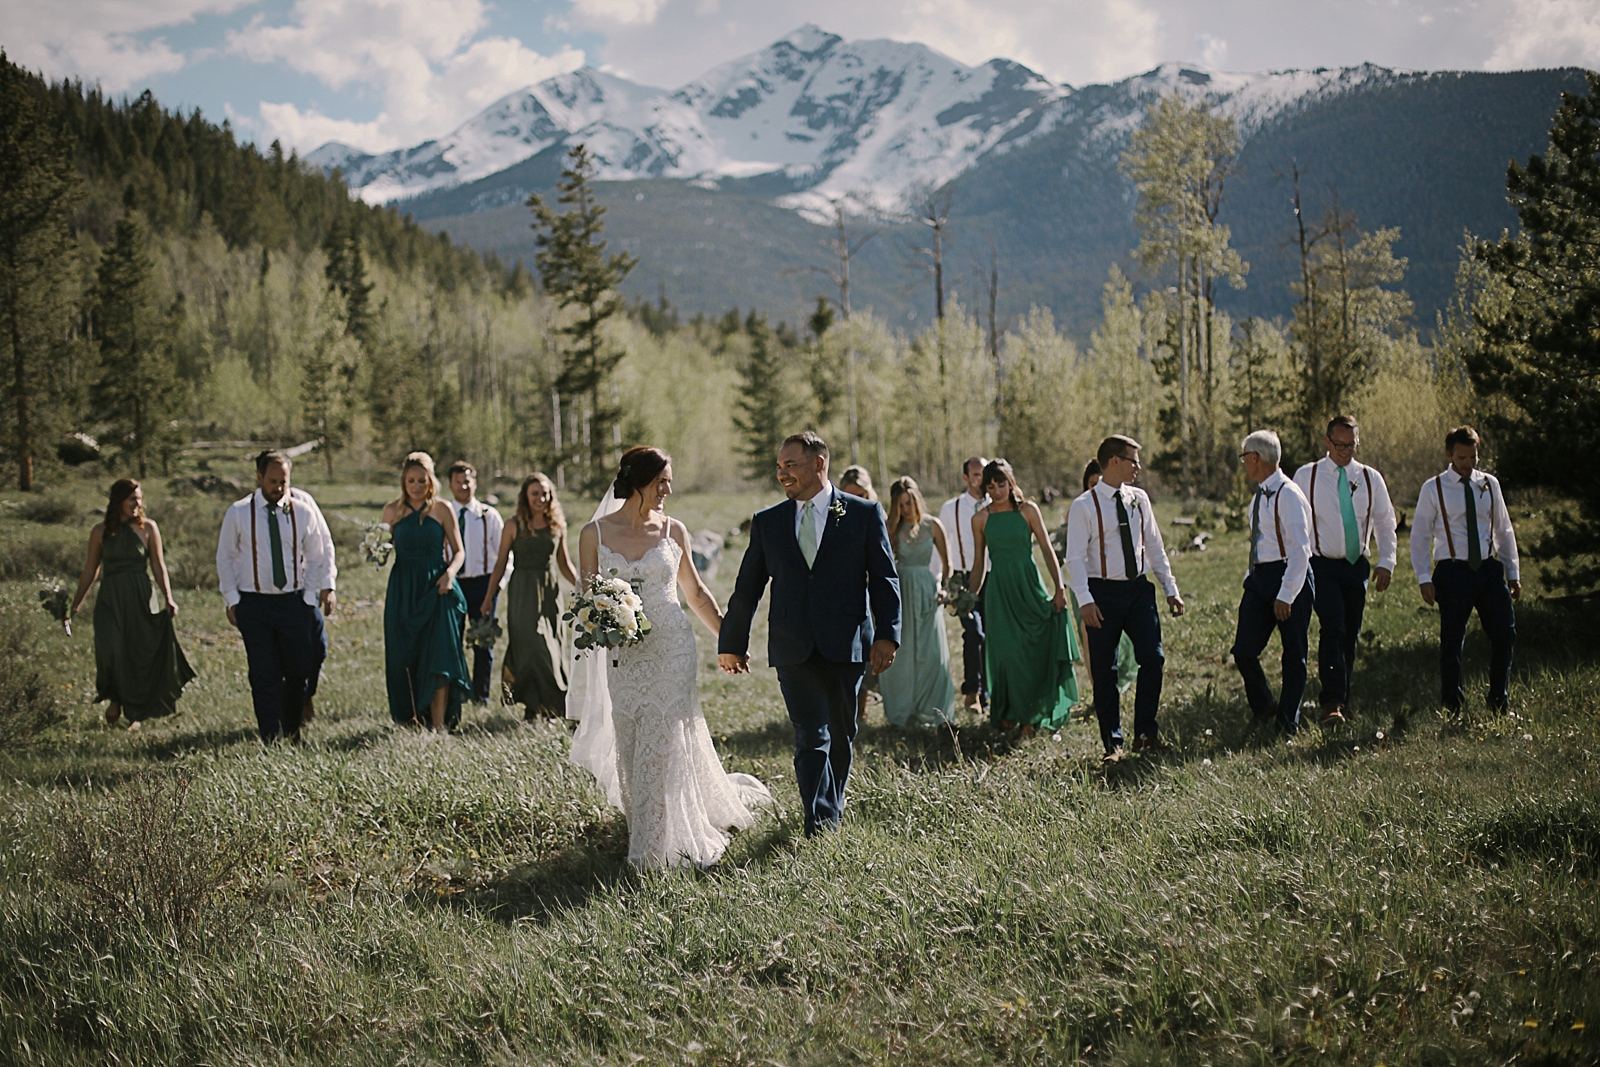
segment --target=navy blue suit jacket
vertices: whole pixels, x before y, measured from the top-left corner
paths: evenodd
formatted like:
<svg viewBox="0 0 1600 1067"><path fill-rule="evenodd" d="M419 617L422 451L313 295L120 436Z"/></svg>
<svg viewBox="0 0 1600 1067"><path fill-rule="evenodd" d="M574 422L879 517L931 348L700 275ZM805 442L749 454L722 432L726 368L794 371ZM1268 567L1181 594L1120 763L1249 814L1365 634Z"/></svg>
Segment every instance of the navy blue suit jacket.
<svg viewBox="0 0 1600 1067"><path fill-rule="evenodd" d="M815 650L828 662L864 662L874 636L899 643L901 618L899 581L882 513L876 503L834 490L833 500L843 504L843 514L826 514L827 527L812 567L807 567L796 536L797 503L788 499L753 516L749 542L720 632L719 653L747 654L754 612L770 580L772 584L768 655L772 667L794 666L809 660Z"/></svg>

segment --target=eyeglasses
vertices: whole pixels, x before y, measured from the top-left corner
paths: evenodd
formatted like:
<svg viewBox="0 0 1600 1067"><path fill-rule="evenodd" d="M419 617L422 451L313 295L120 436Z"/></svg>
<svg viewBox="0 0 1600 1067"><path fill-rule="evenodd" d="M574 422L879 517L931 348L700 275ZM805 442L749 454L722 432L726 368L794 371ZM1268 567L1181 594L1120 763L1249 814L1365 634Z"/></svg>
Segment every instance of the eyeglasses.
<svg viewBox="0 0 1600 1067"><path fill-rule="evenodd" d="M1328 439L1328 446L1331 451L1354 451L1359 445L1359 440L1352 440L1348 442L1344 442Z"/></svg>
<svg viewBox="0 0 1600 1067"><path fill-rule="evenodd" d="M1259 455L1254 451L1245 451L1240 453L1239 457L1241 460L1248 456L1255 455Z"/></svg>

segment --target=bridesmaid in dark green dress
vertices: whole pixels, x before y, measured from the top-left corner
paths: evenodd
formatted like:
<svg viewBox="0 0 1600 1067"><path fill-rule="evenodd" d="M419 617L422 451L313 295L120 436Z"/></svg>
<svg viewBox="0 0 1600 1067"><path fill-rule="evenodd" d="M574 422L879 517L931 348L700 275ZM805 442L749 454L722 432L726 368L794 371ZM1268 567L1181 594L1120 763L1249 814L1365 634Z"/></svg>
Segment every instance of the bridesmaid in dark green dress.
<svg viewBox="0 0 1600 1067"><path fill-rule="evenodd" d="M448 504L437 498L438 484L430 455L415 451L406 457L402 472L402 497L386 506L382 520L391 525L395 560L387 586L384 622L387 695L393 721L428 726L436 733L459 725L462 699L471 695L471 682L460 639L466 616L466 601L455 580L465 558L455 516Z"/></svg>
<svg viewBox="0 0 1600 1067"><path fill-rule="evenodd" d="M506 703L523 705L529 722L541 715L560 717L566 713L569 656L564 647L557 572L575 587L578 581L568 552L565 519L551 480L537 471L526 478L519 489L515 518L503 532L497 561L490 580L484 610L486 614L513 555L515 563L507 592L508 650L504 664Z"/></svg>
<svg viewBox="0 0 1600 1067"><path fill-rule="evenodd" d="M177 641L173 623L178 608L173 600L158 525L144 517L142 491L137 481L123 478L112 485L105 520L91 530L88 555L70 611L75 614L98 575L101 585L94 612L97 701L108 700L107 723L116 723L125 710L131 723L172 713L183 688L195 675ZM153 572L167 608L151 610Z"/></svg>
<svg viewBox="0 0 1600 1067"><path fill-rule="evenodd" d="M974 591L984 593L985 659L989 683L991 720L1002 729L1020 725L1029 736L1037 729L1055 730L1067 721L1079 694L1072 664L1081 658L1071 614L1066 609L1067 591L1038 506L1022 497L1009 463L996 459L985 466L981 486L990 498L989 506L973 515L974 559L982 559L987 548L991 567ZM1053 597L1045 591L1034 557L1035 543L1041 546L1055 591Z"/></svg>

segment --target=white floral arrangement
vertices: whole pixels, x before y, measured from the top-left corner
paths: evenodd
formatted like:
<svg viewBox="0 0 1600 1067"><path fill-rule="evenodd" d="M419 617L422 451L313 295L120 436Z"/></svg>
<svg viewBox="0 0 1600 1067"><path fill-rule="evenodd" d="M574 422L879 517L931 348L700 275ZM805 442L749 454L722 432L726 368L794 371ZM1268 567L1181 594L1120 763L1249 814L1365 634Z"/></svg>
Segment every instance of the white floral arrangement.
<svg viewBox="0 0 1600 1067"><path fill-rule="evenodd" d="M394 550L391 525L383 522L373 522L366 525L366 531L361 547L365 561L372 564L380 570L388 561Z"/></svg>
<svg viewBox="0 0 1600 1067"><path fill-rule="evenodd" d="M643 602L629 580L619 577L616 568L605 574L591 575L574 595L571 609L562 616L569 622L574 634L574 647L580 650L595 648L613 649L640 643L651 632L652 624L643 611Z"/></svg>

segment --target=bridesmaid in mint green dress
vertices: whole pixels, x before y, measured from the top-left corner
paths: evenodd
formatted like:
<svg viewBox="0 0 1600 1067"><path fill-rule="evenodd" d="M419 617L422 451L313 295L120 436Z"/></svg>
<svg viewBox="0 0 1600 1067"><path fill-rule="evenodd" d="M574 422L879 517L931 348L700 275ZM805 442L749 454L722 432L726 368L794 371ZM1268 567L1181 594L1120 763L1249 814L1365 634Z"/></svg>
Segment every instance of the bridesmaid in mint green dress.
<svg viewBox="0 0 1600 1067"><path fill-rule="evenodd" d="M1027 735L1037 729L1054 730L1066 723L1079 694L1072 664L1081 658L1059 565L1050 544L1038 506L1022 497L1009 463L997 459L985 465L981 485L991 502L973 517L975 560L989 552L990 568L978 584L984 595L985 657L989 685L991 721L1001 728L1020 726ZM1034 543L1040 544L1055 588L1054 596L1045 591L1034 557Z"/></svg>
<svg viewBox="0 0 1600 1067"><path fill-rule="evenodd" d="M939 552L943 575L948 577L950 569L945 533L938 519L930 515L916 481L904 476L891 485L888 531L900 579L902 610L901 643L892 666L879 676L885 716L896 727L935 725L955 721L956 698L950 668L949 652L940 604L939 585L928 568L934 551Z"/></svg>
<svg viewBox="0 0 1600 1067"><path fill-rule="evenodd" d="M468 607L455 578L464 562L464 552L454 513L446 503L437 499L438 484L430 455L415 451L407 456L402 471L403 496L385 507L382 520L391 525L395 558L387 586L384 620L386 683L391 716L395 723L425 725L437 733L459 725L462 699L470 696L471 682L460 639Z"/></svg>

